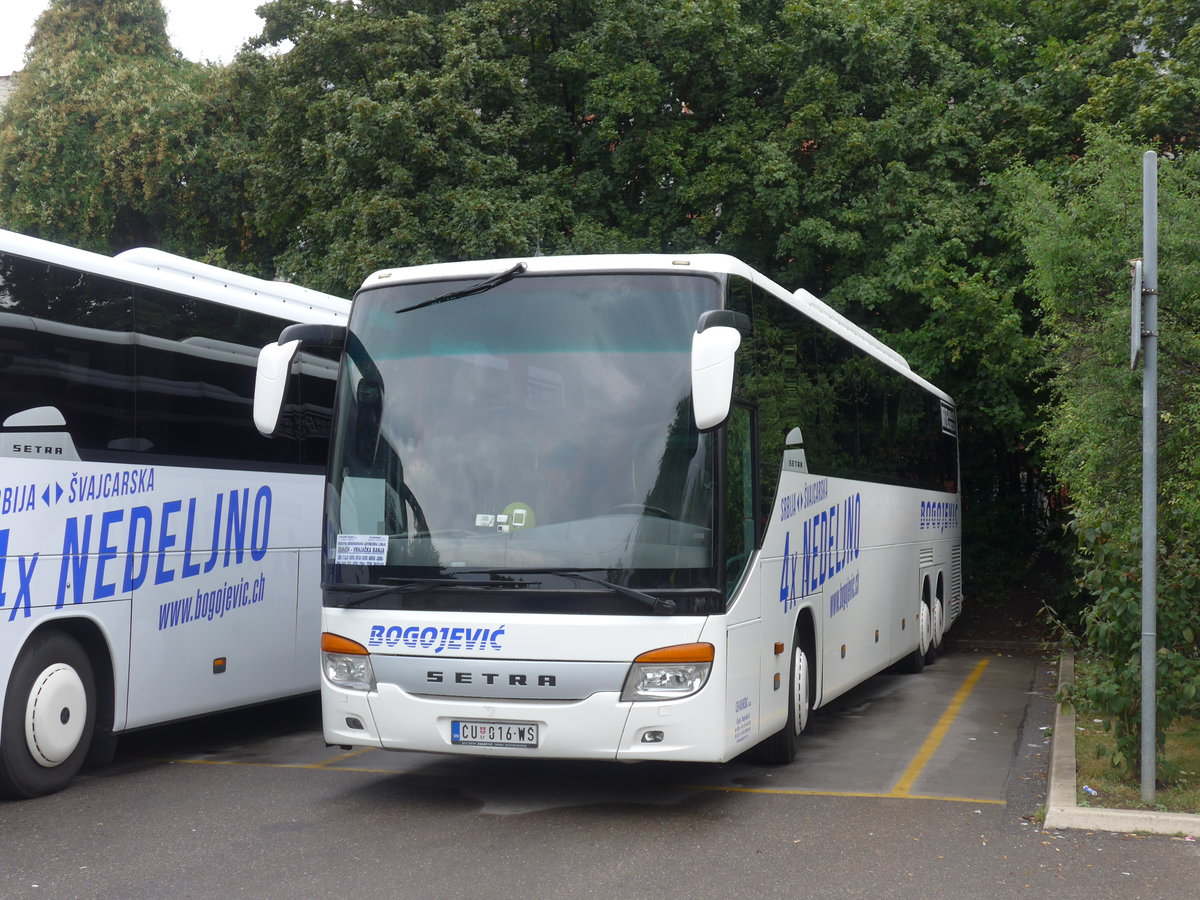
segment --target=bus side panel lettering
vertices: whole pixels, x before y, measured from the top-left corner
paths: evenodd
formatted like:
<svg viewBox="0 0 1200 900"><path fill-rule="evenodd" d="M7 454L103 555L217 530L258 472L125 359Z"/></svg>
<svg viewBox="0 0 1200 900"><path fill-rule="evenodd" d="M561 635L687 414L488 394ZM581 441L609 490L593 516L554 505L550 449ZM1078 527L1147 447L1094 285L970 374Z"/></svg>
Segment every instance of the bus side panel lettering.
<svg viewBox="0 0 1200 900"><path fill-rule="evenodd" d="M92 515L88 514L85 518L82 542L80 541L78 527L78 517L70 517L65 521L62 555L62 559L56 603L56 609L61 609L65 602L65 594L68 586L73 586L73 603L78 604L84 602L84 590L88 566L92 520Z"/></svg>
<svg viewBox="0 0 1200 900"><path fill-rule="evenodd" d="M224 566L229 567L232 552L236 549L236 564L242 564L244 554L247 518L249 510L249 488L242 490L240 504L237 490L229 492L230 502L226 526L226 539L224 559Z"/></svg>
<svg viewBox="0 0 1200 900"><path fill-rule="evenodd" d="M130 512L130 519L124 580L122 586L123 592L128 593L142 585L147 574L150 548L152 521L152 512L148 506L136 506ZM135 558L140 558L141 565L136 575L134 574ZM137 544L139 528L141 532L141 545L140 552Z"/></svg>
<svg viewBox="0 0 1200 900"><path fill-rule="evenodd" d="M122 521L124 517L124 509L106 511L102 516L99 541L99 554L97 558L96 580L92 598L98 600L114 596L116 588L116 582L106 583L104 572L105 567L108 562L116 559L118 552L116 545L109 543L109 535L110 529L114 524Z"/></svg>

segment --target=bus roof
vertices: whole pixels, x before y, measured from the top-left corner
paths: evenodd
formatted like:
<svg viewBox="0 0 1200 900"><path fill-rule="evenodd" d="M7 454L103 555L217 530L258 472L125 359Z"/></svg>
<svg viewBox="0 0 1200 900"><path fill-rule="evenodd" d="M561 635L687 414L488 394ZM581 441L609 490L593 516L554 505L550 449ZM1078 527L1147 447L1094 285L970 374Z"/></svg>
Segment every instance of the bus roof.
<svg viewBox="0 0 1200 900"><path fill-rule="evenodd" d="M613 254L554 256L466 261L384 269L369 275L359 290L364 290L388 285L442 280L484 278L503 272L523 261L527 266L526 274L553 274L573 272L637 271L687 271L744 277L891 367L946 401L953 403L948 395L913 372L907 360L898 352L884 343L803 288L791 292L734 257L726 254L699 253L695 254Z"/></svg>
<svg viewBox="0 0 1200 900"><path fill-rule="evenodd" d="M0 252L71 268L184 296L191 296L296 322L327 323L345 323L351 306L349 300L287 283L270 281L230 271L150 248L136 248L111 257L0 229Z"/></svg>

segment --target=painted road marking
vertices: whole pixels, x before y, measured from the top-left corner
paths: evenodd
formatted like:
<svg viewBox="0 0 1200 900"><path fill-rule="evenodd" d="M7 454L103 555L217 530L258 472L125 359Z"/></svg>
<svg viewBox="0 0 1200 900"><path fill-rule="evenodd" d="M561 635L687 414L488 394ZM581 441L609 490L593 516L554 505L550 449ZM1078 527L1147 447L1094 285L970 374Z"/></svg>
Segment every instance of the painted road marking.
<svg viewBox="0 0 1200 900"><path fill-rule="evenodd" d="M908 768L890 792L894 796L909 796L913 785L945 737L951 725L957 717L971 692L987 667L990 660L984 657L974 668L952 699L950 704L924 742Z"/></svg>

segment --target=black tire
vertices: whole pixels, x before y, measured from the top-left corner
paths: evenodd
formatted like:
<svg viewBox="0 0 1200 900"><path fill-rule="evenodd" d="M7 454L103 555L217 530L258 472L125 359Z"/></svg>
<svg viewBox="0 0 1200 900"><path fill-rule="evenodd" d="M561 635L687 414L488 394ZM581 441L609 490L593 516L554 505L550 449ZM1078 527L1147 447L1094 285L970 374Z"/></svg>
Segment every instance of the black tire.
<svg viewBox="0 0 1200 900"><path fill-rule="evenodd" d="M918 632L918 646L898 663L897 669L904 674L919 674L923 671L930 648L929 633L930 610L928 600L922 600L918 610L916 625Z"/></svg>
<svg viewBox="0 0 1200 900"><path fill-rule="evenodd" d="M780 731L768 737L755 747L753 755L757 761L771 765L788 765L795 759L800 735L807 729L811 718L813 686L813 666L811 658L812 651L797 639L794 644L789 672L789 687L788 716L784 726Z"/></svg>
<svg viewBox="0 0 1200 900"><path fill-rule="evenodd" d="M13 668L3 706L0 730L0 795L16 799L36 797L62 790L80 769L89 750L94 729L96 697L93 669L88 656L78 641L62 631L48 630L34 635L22 650Z"/></svg>
<svg viewBox="0 0 1200 900"><path fill-rule="evenodd" d="M942 642L942 634L944 630L943 606L941 600L934 598L930 605L930 635L929 646L925 656L925 665L932 665L940 654Z"/></svg>

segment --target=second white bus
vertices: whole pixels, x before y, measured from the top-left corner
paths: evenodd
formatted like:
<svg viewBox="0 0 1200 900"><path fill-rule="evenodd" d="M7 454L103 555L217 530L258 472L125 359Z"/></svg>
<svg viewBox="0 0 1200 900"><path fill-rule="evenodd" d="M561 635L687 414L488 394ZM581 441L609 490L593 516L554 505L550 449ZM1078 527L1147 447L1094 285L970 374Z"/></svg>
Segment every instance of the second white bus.
<svg viewBox="0 0 1200 900"><path fill-rule="evenodd" d="M728 255L624 255L465 262L377 272L358 291L345 333L295 327L263 351L258 423L270 431L276 406L268 391L296 347L312 342L344 346L333 430L322 566L323 733L330 744L466 754L630 760L725 761L753 747L763 761L790 762L811 711L893 664L918 672L933 657L962 604L956 410L950 397L913 373L905 360L803 290L791 293Z"/></svg>
<svg viewBox="0 0 1200 900"><path fill-rule="evenodd" d="M265 439L251 426L251 408L258 348L289 323L345 324L349 301L290 285L262 281L144 248L111 258L0 230L0 685L0 793L20 799L62 789L87 758L103 759L121 731L315 690L318 682L320 515L337 362L307 354L299 360L276 436Z"/></svg>

